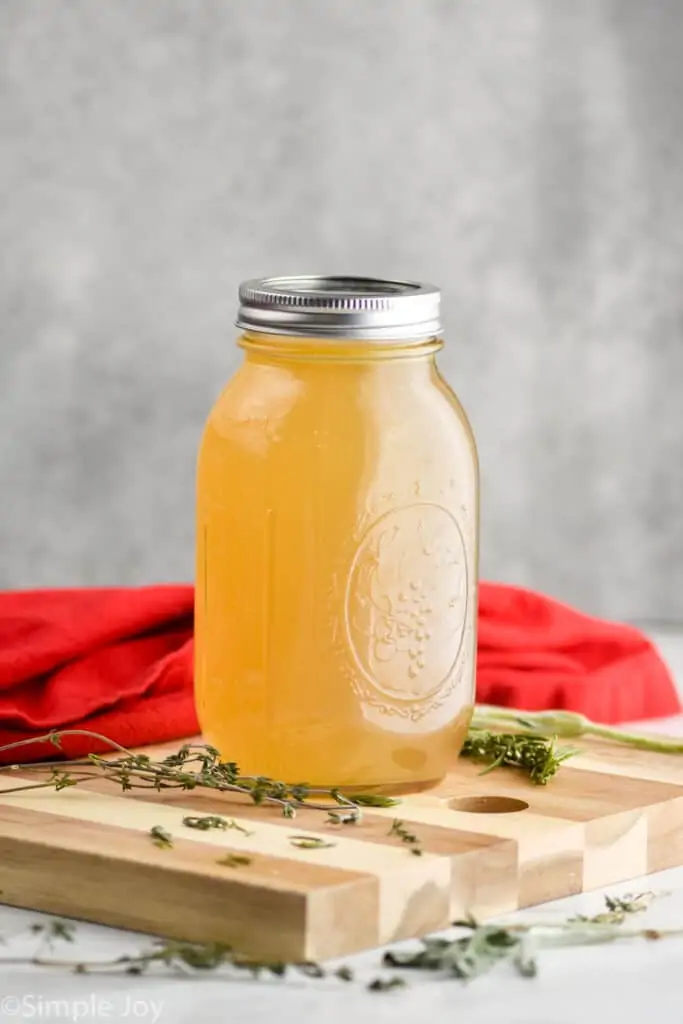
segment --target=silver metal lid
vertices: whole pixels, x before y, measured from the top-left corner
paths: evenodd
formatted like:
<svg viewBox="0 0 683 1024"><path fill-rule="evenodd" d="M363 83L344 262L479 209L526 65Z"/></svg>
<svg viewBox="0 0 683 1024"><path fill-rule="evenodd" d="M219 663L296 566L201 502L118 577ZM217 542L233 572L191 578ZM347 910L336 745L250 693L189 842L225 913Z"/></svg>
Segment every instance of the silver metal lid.
<svg viewBox="0 0 683 1024"><path fill-rule="evenodd" d="M356 277L310 275L306 276L264 278L246 281L239 288L239 311L236 323L239 328L260 333L301 336L378 340L424 339L440 335L440 291L431 285L408 282Z"/></svg>

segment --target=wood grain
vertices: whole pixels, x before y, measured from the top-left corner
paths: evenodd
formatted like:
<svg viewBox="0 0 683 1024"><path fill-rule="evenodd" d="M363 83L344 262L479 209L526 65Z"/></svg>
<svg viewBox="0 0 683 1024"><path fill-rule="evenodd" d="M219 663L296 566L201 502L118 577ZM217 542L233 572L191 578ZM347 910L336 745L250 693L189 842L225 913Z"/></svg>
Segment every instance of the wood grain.
<svg viewBox="0 0 683 1024"><path fill-rule="evenodd" d="M242 951L268 958L323 959L438 930L468 912L481 919L683 863L683 759L628 750L601 741L582 744L582 754L564 766L547 787L534 786L523 776L504 769L482 777L477 766L465 761L433 790L404 797L396 809L371 809L359 824L341 827L326 823L324 813L303 808L293 823L272 807L257 807L239 796L202 792L122 793L102 779L58 792L49 789L7 793L31 775L17 772L0 775L0 898L6 903L171 937L228 942ZM182 824L183 816L214 813L230 817L248 831L193 831ZM398 816L418 834L423 855L416 857L389 830ZM293 834L319 836L334 845L321 849L301 849L291 844ZM148 832L156 824L173 834L173 849L156 848ZM228 851L249 855L250 864L232 868L218 862ZM177 748L178 744L151 751L157 757Z"/></svg>

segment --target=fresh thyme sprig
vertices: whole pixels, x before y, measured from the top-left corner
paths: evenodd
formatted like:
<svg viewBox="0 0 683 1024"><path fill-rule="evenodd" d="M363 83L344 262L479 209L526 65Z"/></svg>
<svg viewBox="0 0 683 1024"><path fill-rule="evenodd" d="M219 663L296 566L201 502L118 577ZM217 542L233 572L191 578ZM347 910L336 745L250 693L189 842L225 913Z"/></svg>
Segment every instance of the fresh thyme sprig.
<svg viewBox="0 0 683 1024"><path fill-rule="evenodd" d="M604 897L607 910L592 917L581 916L550 923L522 923L505 926L494 924L479 924L472 917L455 923L455 928L466 933L453 939L438 937L426 938L417 952L402 952L388 951L383 958L383 966L391 968L430 971L468 981L487 973L500 963L508 963L520 975L531 978L537 974L536 955L543 949L565 946L591 945L636 938L651 940L683 936L683 929L660 931L653 929L626 929L621 926L628 917L646 910L655 894L648 893L619 899Z"/></svg>
<svg viewBox="0 0 683 1024"><path fill-rule="evenodd" d="M554 776L562 763L577 753L574 749L557 749L554 744L554 740L532 735L522 734L502 733L471 729L465 741L461 755L482 762L487 762L487 766L481 774L485 774L499 767L512 767L524 770L534 784L545 785Z"/></svg>
<svg viewBox="0 0 683 1024"><path fill-rule="evenodd" d="M656 894L652 892L647 892L634 895L629 894L622 897L605 896L605 903L606 909L596 915L590 916L580 915L569 920L576 922L599 924L621 924L631 915L643 912L648 909L652 901L656 898Z"/></svg>
<svg viewBox="0 0 683 1024"><path fill-rule="evenodd" d="M507 729L514 728L516 733L561 738L578 738L582 736L592 736L639 749L670 754L683 754L683 738L640 734L595 723L580 713L561 710L551 710L540 712L530 712L490 705L476 705L471 728L478 730Z"/></svg>
<svg viewBox="0 0 683 1024"><path fill-rule="evenodd" d="M410 849L410 853L416 856L421 856L423 852L420 839L414 833L407 829L404 823L400 819L395 819L388 833L389 836L397 836L404 843L408 845Z"/></svg>
<svg viewBox="0 0 683 1024"><path fill-rule="evenodd" d="M201 788L246 795L256 804L277 804L286 818L293 818L300 807L327 811L329 823L341 825L357 823L361 818L363 807L393 807L401 801L378 793L345 795L339 790L287 784L263 776L243 776L235 762L221 762L218 752L211 746L185 744L178 752L156 762L147 755L134 753L107 737L88 730L74 729L48 733L34 739L17 741L0 746L0 754L38 743L48 743L61 750L62 737L86 737L119 753L119 757L91 754L86 758L0 766L0 771L29 771L48 774L45 781L25 784L4 791L5 795L28 789L50 788L59 790L104 777L126 791L134 788L160 790ZM683 754L683 740L671 737L636 734L594 723L581 714L565 711L527 712L490 705L477 705L461 755L487 763L486 772L498 767L522 768L534 783L545 784L554 776L562 763L579 751L555 748L556 737L593 736L640 749L671 754ZM310 798L325 797L330 803L324 804Z"/></svg>
<svg viewBox="0 0 683 1024"><path fill-rule="evenodd" d="M494 923L480 924L472 918L456 922L454 937L440 936L424 938L416 950L391 950L384 954L381 965L391 973L373 978L366 986L371 992L385 992L405 986L405 980L400 971L423 972L442 977L471 981L506 963L527 979L537 975L537 955L545 949L601 944L639 939L649 941L683 936L683 929L627 928L625 921L647 909L654 895L645 893L621 898L605 897L605 910L593 916L581 916L542 923L531 921L505 925ZM193 974L215 971L227 980L236 972L246 972L256 979L263 975L282 977L291 972L313 979L352 982L355 974L347 964L332 969L311 961L290 963L258 959L240 954L224 943L196 943L161 939L139 952L105 960L88 962L51 956L57 941L74 942L76 928L72 923L55 919L30 926L30 932L41 938L34 955L15 957L10 952L0 957L0 965L33 965L74 970L77 974L111 972L139 975L157 967Z"/></svg>
<svg viewBox="0 0 683 1024"><path fill-rule="evenodd" d="M292 785L263 776L244 776L235 762L222 762L219 753L213 746L188 744L161 760L154 760L148 755L134 752L98 733L78 729L49 733L37 738L0 746L0 755L29 744L49 743L60 749L63 737L86 736L101 745L108 745L122 756L116 757L91 754L86 758L0 766L0 771L17 771L48 774L48 781L23 784L3 791L3 796L15 792L49 787L59 789L96 779L106 779L126 790L138 789L159 791L168 789L191 790L197 788L240 794L249 798L257 805L272 804L279 806L285 818L294 818L298 809L304 807L328 813L340 808L344 815L342 823L361 820L362 807L391 807L398 803L397 799L379 794L358 794L348 797L339 790L310 787L304 784ZM318 802L317 797L327 798L328 803Z"/></svg>
<svg viewBox="0 0 683 1024"><path fill-rule="evenodd" d="M384 954L383 967L438 972L464 980L470 980L485 973L502 961L509 961L520 974L530 978L536 974L536 964L525 949L522 936L507 928L495 925L480 925L474 922L461 922L460 927L467 930L467 935L455 939L443 938L428 938L423 940L420 951L406 953L390 951Z"/></svg>

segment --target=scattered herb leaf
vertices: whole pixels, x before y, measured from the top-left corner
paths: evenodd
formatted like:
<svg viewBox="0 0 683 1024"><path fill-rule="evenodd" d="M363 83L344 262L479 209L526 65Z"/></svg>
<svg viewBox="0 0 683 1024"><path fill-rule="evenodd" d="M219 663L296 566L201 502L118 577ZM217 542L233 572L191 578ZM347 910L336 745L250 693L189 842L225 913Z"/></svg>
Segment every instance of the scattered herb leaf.
<svg viewBox="0 0 683 1024"><path fill-rule="evenodd" d="M58 919L51 919L45 923L35 923L30 927L30 931L34 934L41 934L48 939L57 939L69 942L73 942L75 937L75 930L76 926L72 923Z"/></svg>
<svg viewBox="0 0 683 1024"><path fill-rule="evenodd" d="M358 822L358 818L354 812L330 811L328 814L328 821L332 824L337 824L341 825L348 824L355 824Z"/></svg>
<svg viewBox="0 0 683 1024"><path fill-rule="evenodd" d="M360 793L347 798L358 806L365 807L390 808L396 806L401 802L399 798L390 797L379 794L364 794Z"/></svg>
<svg viewBox="0 0 683 1024"><path fill-rule="evenodd" d="M545 949L561 946L571 947L638 939L650 941L683 936L683 928L664 931L650 928L632 929L625 922L645 909L653 897L650 892L634 896L606 897L604 911L592 917L560 919L548 922L523 922L506 926L493 923L482 925L470 917L453 925L457 930L454 937L428 937L414 950L390 950L384 955L383 966L396 971L419 971L468 981L481 976L501 964L508 964L524 978L533 978L537 972L536 955ZM320 964L308 961L290 964L280 961L260 961L243 955L220 943L192 943L161 939L139 952L118 957L113 960L88 963L67 960L45 955L48 938L72 940L75 926L69 922L53 921L31 925L29 931L42 938L33 956L0 958L0 965L6 962L31 964L43 967L69 968L79 974L116 970L132 975L140 975L154 965L163 965L171 969L181 967L194 973L225 968L231 969L222 976L228 981L233 970L243 970L255 978L265 973L278 977L284 976L289 967L314 980L332 976L345 983L353 982L353 972L345 964L328 974ZM374 978L367 987L374 992L385 992L405 985L401 975Z"/></svg>
<svg viewBox="0 0 683 1024"><path fill-rule="evenodd" d="M304 849L321 849L334 847L336 844L318 837L314 837L302 835L298 835L289 837L290 845Z"/></svg>
<svg viewBox="0 0 683 1024"><path fill-rule="evenodd" d="M59 920L55 920L49 922L48 929L48 934L54 938L69 942L73 942L75 938L75 924Z"/></svg>
<svg viewBox="0 0 683 1024"><path fill-rule="evenodd" d="M172 835L161 826L156 825L151 828L149 833L152 838L155 845L161 848L171 848L173 845Z"/></svg>
<svg viewBox="0 0 683 1024"><path fill-rule="evenodd" d="M369 982L367 986L367 990L374 992L386 992L405 987L406 983L404 979L398 976L394 976L389 978L384 978L378 977Z"/></svg>
<svg viewBox="0 0 683 1024"><path fill-rule="evenodd" d="M656 895L651 892L646 892L636 895L627 895L623 897L615 897L605 896L605 902L606 910L591 917L580 915L570 920L583 923L604 924L621 924L628 916L646 911Z"/></svg>
<svg viewBox="0 0 683 1024"><path fill-rule="evenodd" d="M325 978L326 974L324 968L319 964L313 961L303 961L295 965L298 971L305 976L317 979Z"/></svg>
<svg viewBox="0 0 683 1024"><path fill-rule="evenodd" d="M248 865L252 862L252 858L248 855L236 853L229 853L216 861L217 864L234 868Z"/></svg>
<svg viewBox="0 0 683 1024"><path fill-rule="evenodd" d="M238 824L234 819L227 819L220 816L211 815L209 816L199 817L187 816L182 819L182 822L186 827L205 831L212 829L218 829L222 830L233 829L238 830L246 836L250 836L254 834Z"/></svg>
<svg viewBox="0 0 683 1024"><path fill-rule="evenodd" d="M183 817L182 822L186 827L200 830L221 829L223 830L228 828L228 820L220 816L211 815L202 817L196 816L187 816Z"/></svg>
<svg viewBox="0 0 683 1024"><path fill-rule="evenodd" d="M66 772L57 770L56 767L52 769L51 781L57 791L77 785L77 781L73 776Z"/></svg>
<svg viewBox="0 0 683 1024"><path fill-rule="evenodd" d="M411 854L418 856L424 854L420 844L420 840L415 834L408 830L403 822L395 818L389 831L388 835L392 836L396 836L400 838L402 842L409 845Z"/></svg>

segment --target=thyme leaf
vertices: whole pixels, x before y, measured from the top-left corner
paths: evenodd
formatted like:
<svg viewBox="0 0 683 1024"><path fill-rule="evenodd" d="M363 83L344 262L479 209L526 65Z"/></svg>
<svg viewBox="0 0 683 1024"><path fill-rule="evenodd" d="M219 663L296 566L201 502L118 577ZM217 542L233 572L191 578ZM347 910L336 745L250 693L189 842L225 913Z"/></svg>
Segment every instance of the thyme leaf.
<svg viewBox="0 0 683 1024"><path fill-rule="evenodd" d="M481 774L486 774L499 767L509 767L523 770L534 784L545 785L557 772L563 762L577 753L574 749L556 749L554 740L522 733L502 733L473 729L468 734L460 755L481 762L486 762L486 766Z"/></svg>
<svg viewBox="0 0 683 1024"><path fill-rule="evenodd" d="M397 836L402 842L407 844L410 848L410 853L416 856L421 856L423 851L420 845L421 841L414 833L407 829L404 823L398 819L395 819L388 833L389 836Z"/></svg>
<svg viewBox="0 0 683 1024"><path fill-rule="evenodd" d="M377 977L370 981L367 986L368 991L377 992L386 992L405 987L406 983L404 979L398 976L393 976L388 978Z"/></svg>
<svg viewBox="0 0 683 1024"><path fill-rule="evenodd" d="M269 804L278 805L284 817L292 820L301 807L340 815L343 822L360 821L363 807L390 807L400 801L380 794L359 794L349 797L337 789L314 788L302 783L292 785L263 776L244 776L235 762L221 760L219 750L209 745L188 743L160 760L153 760L149 755L132 752L108 737L90 730L69 729L28 740L21 740L0 746L0 753L21 748L28 744L47 743L60 747L63 738L75 736L90 738L99 748L110 748L113 753L106 755L91 753L84 758L68 761L64 759L25 764L0 765L0 771L28 771L37 776L48 772L47 781L23 781L18 786L3 790L4 794L48 787L60 789L103 778L126 791L134 789L158 791L172 790L191 791L197 788L222 793L228 792L248 797L256 805ZM187 827L206 828L220 828L218 817L209 815L212 824L206 826L204 818L187 816L192 823ZM239 827L235 824L226 827Z"/></svg>
<svg viewBox="0 0 683 1024"><path fill-rule="evenodd" d="M226 855L216 861L217 864L227 866L233 868L249 865L252 861L252 858L248 855L236 853L227 853Z"/></svg>
<svg viewBox="0 0 683 1024"><path fill-rule="evenodd" d="M289 836L289 841L291 845L302 849L321 849L334 847L336 844L323 839L322 838L302 835Z"/></svg>
<svg viewBox="0 0 683 1024"><path fill-rule="evenodd" d="M491 705L476 705L471 727L476 730L505 729L514 728L515 732L540 736L575 739L582 736L591 736L634 748L677 755L683 754L683 741L680 737L640 734L595 723L580 713L561 710L551 710L539 712L528 712Z"/></svg>
<svg viewBox="0 0 683 1024"><path fill-rule="evenodd" d="M337 824L341 825L348 824L356 824L358 820L356 816L353 812L331 811L328 814L328 821L332 824Z"/></svg>
<svg viewBox="0 0 683 1024"><path fill-rule="evenodd" d="M358 806L366 807L389 808L396 806L401 803L400 799L379 794L367 793L359 793L353 795L352 800Z"/></svg>
<svg viewBox="0 0 683 1024"><path fill-rule="evenodd" d="M623 897L615 897L605 896L606 910L591 917L580 915L570 920L575 922L601 924L620 924L628 917L634 914L641 913L647 910L655 896L654 892L647 892L635 895L627 895Z"/></svg>
<svg viewBox="0 0 683 1024"><path fill-rule="evenodd" d="M212 815L200 817L187 816L182 819L182 824L189 828L205 831L212 829L218 829L222 830L235 829L247 836L252 836L254 833L246 829L240 825L233 819L227 819L221 816Z"/></svg>
<svg viewBox="0 0 683 1024"><path fill-rule="evenodd" d="M653 897L652 892L633 896L605 897L605 909L593 916L567 918L543 923L523 922L505 925L495 923L479 924L473 917L454 923L455 935L427 937L416 948L391 950L385 953L381 966L393 972L426 972L430 975L471 981L505 964L525 978L533 978L537 972L537 957L543 950L562 946L571 947L634 940L651 941L683 936L683 928L664 930L649 928L629 928L626 922L647 908ZM156 965L197 974L218 970L227 982L236 972L246 972L255 979L264 974L282 978L290 968L311 979L332 979L348 984L354 980L353 970L345 965L328 971L320 964L310 961L287 963L282 961L260 960L241 954L222 942L196 943L166 939L157 940L146 949L112 959L88 962L56 958L49 940L72 942L76 927L69 922L52 920L32 925L29 930L41 940L33 956L13 956L11 950L12 935L3 948L8 952L0 957L0 964L31 964L43 967L70 969L79 974L116 971L139 976ZM380 993L403 987L406 979L399 973L374 977L367 986L370 991Z"/></svg>
<svg viewBox="0 0 683 1024"><path fill-rule="evenodd" d="M171 834L160 825L155 825L150 829L149 833L152 838L155 846L166 849L173 847L173 842Z"/></svg>

